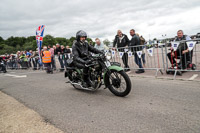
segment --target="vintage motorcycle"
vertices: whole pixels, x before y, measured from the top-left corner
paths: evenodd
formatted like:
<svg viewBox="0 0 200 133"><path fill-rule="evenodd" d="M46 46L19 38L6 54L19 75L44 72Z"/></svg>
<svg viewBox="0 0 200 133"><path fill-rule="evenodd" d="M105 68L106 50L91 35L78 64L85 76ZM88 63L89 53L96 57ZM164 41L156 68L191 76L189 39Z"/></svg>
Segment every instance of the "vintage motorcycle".
<svg viewBox="0 0 200 133"><path fill-rule="evenodd" d="M84 88L82 85L83 80L82 77L82 69L80 69L78 68L73 65L73 59L68 59L67 62L68 66L66 67L65 76L66 77L68 77L69 81L67 82L71 83L72 86L77 89L82 89L86 90L95 91L101 87L103 85L105 85L105 89L108 88L114 95L118 96L123 97L129 94L131 90L131 81L129 77L121 67L109 61L111 59L111 55L107 55L102 54L98 55L92 56L91 55L87 57L93 62L85 67L89 67L89 75L92 85L92 86L88 88Z"/></svg>

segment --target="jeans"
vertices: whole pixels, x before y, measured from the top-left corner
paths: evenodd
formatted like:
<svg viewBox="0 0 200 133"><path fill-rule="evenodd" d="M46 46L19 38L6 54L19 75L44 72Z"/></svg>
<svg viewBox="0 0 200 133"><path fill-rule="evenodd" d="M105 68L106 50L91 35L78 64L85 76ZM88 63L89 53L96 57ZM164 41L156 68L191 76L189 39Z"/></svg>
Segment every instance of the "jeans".
<svg viewBox="0 0 200 133"><path fill-rule="evenodd" d="M61 54L58 58L58 59L60 63L61 69L64 70L64 66L63 59L61 56Z"/></svg>
<svg viewBox="0 0 200 133"><path fill-rule="evenodd" d="M51 67L54 69L56 69L56 65L55 56L52 56L51 59Z"/></svg>
<svg viewBox="0 0 200 133"><path fill-rule="evenodd" d="M37 66L39 65L38 60L37 58L33 58L32 61L33 65L33 69L36 70L37 70Z"/></svg>
<svg viewBox="0 0 200 133"><path fill-rule="evenodd" d="M141 60L138 56L136 52L135 54L134 52L135 62L139 67L139 68L143 68Z"/></svg>
<svg viewBox="0 0 200 133"><path fill-rule="evenodd" d="M146 63L145 57L145 53L143 53L141 57L142 57L142 60L144 66Z"/></svg>
<svg viewBox="0 0 200 133"><path fill-rule="evenodd" d="M29 58L28 59L27 64L28 62L28 67L32 67L31 60L33 59Z"/></svg>
<svg viewBox="0 0 200 133"><path fill-rule="evenodd" d="M122 57L123 63L125 67L125 68L129 68L128 63L128 54L126 53L124 53Z"/></svg>

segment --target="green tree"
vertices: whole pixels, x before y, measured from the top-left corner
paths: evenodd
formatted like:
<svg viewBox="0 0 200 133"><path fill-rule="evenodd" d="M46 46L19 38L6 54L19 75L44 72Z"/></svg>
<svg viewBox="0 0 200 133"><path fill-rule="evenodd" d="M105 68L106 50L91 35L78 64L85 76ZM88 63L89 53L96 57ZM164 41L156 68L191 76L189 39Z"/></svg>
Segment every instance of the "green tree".
<svg viewBox="0 0 200 133"><path fill-rule="evenodd" d="M76 38L75 37L71 37L68 41L68 44L71 48L75 39L76 41Z"/></svg>
<svg viewBox="0 0 200 133"><path fill-rule="evenodd" d="M29 51L30 50L36 50L37 46L36 40L35 42L33 39L32 43L30 40L30 42L26 42L23 47L23 50Z"/></svg>
<svg viewBox="0 0 200 133"><path fill-rule="evenodd" d="M36 43L36 36L30 36L26 38L26 42L32 42L34 40Z"/></svg>
<svg viewBox="0 0 200 133"><path fill-rule="evenodd" d="M11 46L5 45L1 51L0 50L0 54L5 54L6 53L11 54L12 53L16 53L16 49L15 48Z"/></svg>
<svg viewBox="0 0 200 133"><path fill-rule="evenodd" d="M46 35L43 39L43 46L46 46L51 45L51 46L56 44L56 41L54 37L50 35Z"/></svg>
<svg viewBox="0 0 200 133"><path fill-rule="evenodd" d="M58 42L61 46L62 45L66 46L67 44L67 39L66 38L56 37L55 39L57 44Z"/></svg>
<svg viewBox="0 0 200 133"><path fill-rule="evenodd" d="M18 45L23 46L26 41L26 38L24 37L14 37L13 36L9 37L6 41L6 43L9 47L10 46L16 47Z"/></svg>
<svg viewBox="0 0 200 133"><path fill-rule="evenodd" d="M110 45L110 41L107 39L106 39L102 42L106 45L109 46Z"/></svg>
<svg viewBox="0 0 200 133"><path fill-rule="evenodd" d="M3 43L4 41L4 40L0 35L0 43Z"/></svg>

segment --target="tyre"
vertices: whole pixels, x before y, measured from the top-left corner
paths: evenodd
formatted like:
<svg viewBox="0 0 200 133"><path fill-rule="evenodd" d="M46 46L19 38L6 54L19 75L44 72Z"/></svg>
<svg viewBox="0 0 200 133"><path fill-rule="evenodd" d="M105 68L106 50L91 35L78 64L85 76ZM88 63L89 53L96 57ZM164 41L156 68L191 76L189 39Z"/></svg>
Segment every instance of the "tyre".
<svg viewBox="0 0 200 133"><path fill-rule="evenodd" d="M166 70L166 74L170 74L170 71Z"/></svg>
<svg viewBox="0 0 200 133"><path fill-rule="evenodd" d="M194 64L192 64L192 70L196 70L196 65Z"/></svg>
<svg viewBox="0 0 200 133"><path fill-rule="evenodd" d="M114 95L122 97L126 96L130 93L131 89L131 83L130 79L127 74L123 71L118 71L120 72L112 70L110 75L106 74L105 78L104 82L105 80L105 84L108 88Z"/></svg>

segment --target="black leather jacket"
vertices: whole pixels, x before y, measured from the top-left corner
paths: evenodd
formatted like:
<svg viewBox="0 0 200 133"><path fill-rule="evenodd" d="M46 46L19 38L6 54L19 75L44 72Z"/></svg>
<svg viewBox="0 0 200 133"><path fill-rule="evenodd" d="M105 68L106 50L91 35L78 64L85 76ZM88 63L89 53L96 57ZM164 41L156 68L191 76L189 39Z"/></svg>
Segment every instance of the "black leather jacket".
<svg viewBox="0 0 200 133"><path fill-rule="evenodd" d="M119 35L116 35L113 43L113 46L114 48L117 43L117 48L124 47L128 46L129 42L129 40L127 36L128 35L122 34L122 38L121 42L120 39Z"/></svg>
<svg viewBox="0 0 200 133"><path fill-rule="evenodd" d="M140 43L140 38L136 35L135 34L132 36L132 40L131 38L129 46L135 46L137 47L132 47L131 50L133 52L142 50L142 47L138 45L142 45Z"/></svg>
<svg viewBox="0 0 200 133"><path fill-rule="evenodd" d="M94 47L90 45L86 42L83 43L79 42L74 42L73 46L72 47L73 59L74 61L79 63L84 64L87 62L85 61L89 59L87 57L90 53L91 52L97 54L101 53L103 52L99 50L94 48Z"/></svg>
<svg viewBox="0 0 200 133"><path fill-rule="evenodd" d="M187 42L181 42L178 47L178 48L177 52L180 53L178 52L183 53L181 52L188 49L188 48L187 44L185 43ZM175 41L182 41L186 40L187 35L183 35L183 37L181 38L175 37Z"/></svg>

